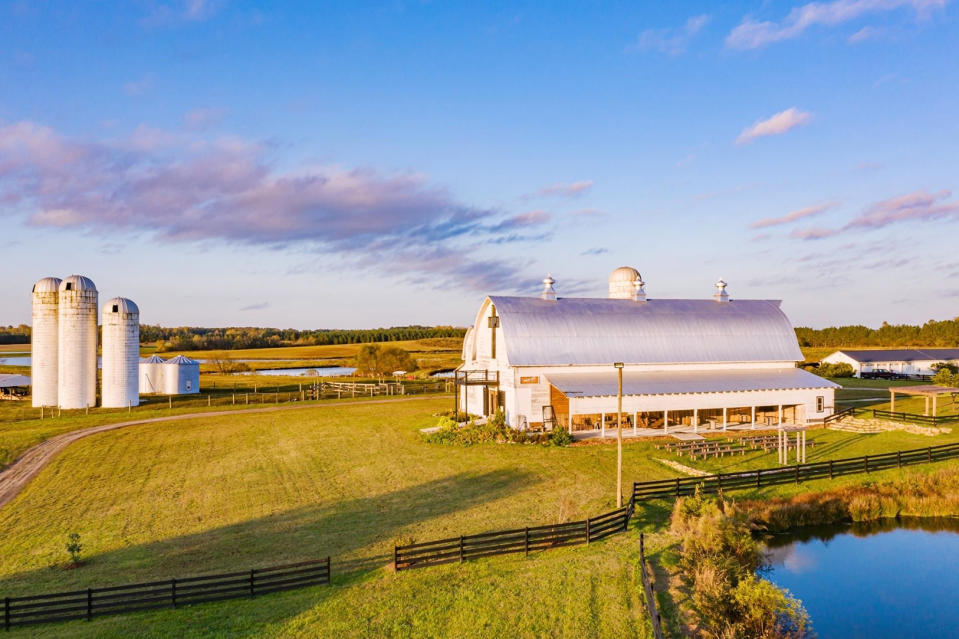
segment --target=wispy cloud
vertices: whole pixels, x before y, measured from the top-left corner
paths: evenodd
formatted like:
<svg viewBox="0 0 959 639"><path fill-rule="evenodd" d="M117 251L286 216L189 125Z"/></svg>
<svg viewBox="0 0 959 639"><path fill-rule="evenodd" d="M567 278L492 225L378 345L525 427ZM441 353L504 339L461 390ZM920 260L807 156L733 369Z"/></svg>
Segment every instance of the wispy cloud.
<svg viewBox="0 0 959 639"><path fill-rule="evenodd" d="M196 108L187 112L184 116L184 125L189 128L199 130L210 128L220 124L226 115L226 110L221 108Z"/></svg>
<svg viewBox="0 0 959 639"><path fill-rule="evenodd" d="M577 197L583 194L593 187L595 181L591 180L585 180L583 181L577 181L569 183L558 183L539 189L538 193L540 196L549 197L553 196L569 198Z"/></svg>
<svg viewBox="0 0 959 639"><path fill-rule="evenodd" d="M795 106L774 115L767 119L758 121L751 126L743 130L736 140L737 145L745 144L761 137L780 135L785 133L798 126L807 124L812 117L811 113L798 110Z"/></svg>
<svg viewBox="0 0 959 639"><path fill-rule="evenodd" d="M147 234L166 242L222 242L273 248L299 246L395 272L428 264L421 256L429 250L433 265L459 260L456 274L487 261L478 254L483 244L549 223L550 215L540 209L506 217L501 211L467 206L418 173L384 175L368 168L346 168L336 165L303 166L294 171L281 171L271 166L269 148L261 143L228 137L211 139L173 135L153 145L127 138L99 141L71 140L36 122L0 123L0 207L22 212L28 224L113 234ZM516 263L505 260L504 268L517 270ZM448 253L436 253L435 244L442 244ZM503 282L518 282L521 272Z"/></svg>
<svg viewBox="0 0 959 639"><path fill-rule="evenodd" d="M574 218L581 218L585 219L592 218L601 218L606 217L606 214L596 209L588 208L584 208L586 209L581 209L570 212L569 215Z"/></svg>
<svg viewBox="0 0 959 639"><path fill-rule="evenodd" d="M849 36L847 40L850 44L857 44L869 40L879 38L884 35L884 31L878 28L869 26L865 26Z"/></svg>
<svg viewBox="0 0 959 639"><path fill-rule="evenodd" d="M580 255L587 256L595 256L602 255L610 253L609 249L601 247L595 247L583 251Z"/></svg>
<svg viewBox="0 0 959 639"><path fill-rule="evenodd" d="M263 310L271 307L269 302L261 302L244 306L238 309L240 311L246 311Z"/></svg>
<svg viewBox="0 0 959 639"><path fill-rule="evenodd" d="M641 32L635 43L627 48L642 51L654 50L667 55L675 56L684 52L693 38L697 35L708 22L710 18L706 13L688 18L683 26L678 28L647 29Z"/></svg>
<svg viewBox="0 0 959 639"><path fill-rule="evenodd" d="M907 221L925 221L945 219L959 221L959 201L946 202L951 196L951 190L941 190L935 193L919 191L880 201L872 205L848 224L843 229L870 228L881 228L895 223Z"/></svg>
<svg viewBox="0 0 959 639"><path fill-rule="evenodd" d="M789 213L780 217L760 219L750 224L750 228L757 229L780 225L788 224L797 220L818 215L837 205L837 202L827 202L822 204L806 207Z"/></svg>
<svg viewBox="0 0 959 639"><path fill-rule="evenodd" d="M940 220L947 221L959 221L959 201L948 201L952 194L950 190L942 190L935 193L919 191L879 201L867 207L862 213L840 228L813 228L796 230L791 235L794 239L815 240L827 238L851 231L858 231L883 228L893 224L905 222L923 222Z"/></svg>
<svg viewBox="0 0 959 639"><path fill-rule="evenodd" d="M216 13L222 3L216 0L176 0L178 1L155 5L148 15L139 21L143 27L156 27L171 26L180 23L198 22L208 19Z"/></svg>
<svg viewBox="0 0 959 639"><path fill-rule="evenodd" d="M834 0L830 2L811 2L794 8L780 21L757 21L748 16L728 34L725 43L729 49L755 49L774 43L798 37L814 26L835 27L859 18L867 14L887 12L902 8L911 8L921 16L927 15L931 10L943 8L948 0Z"/></svg>
<svg viewBox="0 0 959 639"><path fill-rule="evenodd" d="M153 78L153 74L148 74L139 80L127 82L122 89L127 96L135 97L143 95L152 89L154 80Z"/></svg>

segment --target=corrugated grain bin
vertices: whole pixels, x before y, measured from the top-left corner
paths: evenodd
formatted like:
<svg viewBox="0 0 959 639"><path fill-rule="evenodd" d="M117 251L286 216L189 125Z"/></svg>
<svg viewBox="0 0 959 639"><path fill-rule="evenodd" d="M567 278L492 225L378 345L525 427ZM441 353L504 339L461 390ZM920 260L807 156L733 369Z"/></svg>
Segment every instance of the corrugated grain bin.
<svg viewBox="0 0 959 639"><path fill-rule="evenodd" d="M131 300L117 297L107 301L102 308L102 377L101 406L106 407L125 407L139 405L139 309Z"/></svg>
<svg viewBox="0 0 959 639"><path fill-rule="evenodd" d="M33 407L58 406L58 293L61 279L47 276L39 281L33 286L32 297L31 363L32 397Z"/></svg>
<svg viewBox="0 0 959 639"><path fill-rule="evenodd" d="M191 394L199 392L199 362L184 356L179 355L168 360L163 364L164 370L162 375L163 381L163 393L169 395Z"/></svg>
<svg viewBox="0 0 959 639"><path fill-rule="evenodd" d="M61 408L72 409L84 408L96 405L97 367L97 326L98 292L93 282L88 278L78 275L71 275L61 282L58 289L58 403Z"/></svg>
<svg viewBox="0 0 959 639"><path fill-rule="evenodd" d="M165 360L155 354L150 357L139 361L139 390L140 394L159 394L164 392L163 376Z"/></svg>

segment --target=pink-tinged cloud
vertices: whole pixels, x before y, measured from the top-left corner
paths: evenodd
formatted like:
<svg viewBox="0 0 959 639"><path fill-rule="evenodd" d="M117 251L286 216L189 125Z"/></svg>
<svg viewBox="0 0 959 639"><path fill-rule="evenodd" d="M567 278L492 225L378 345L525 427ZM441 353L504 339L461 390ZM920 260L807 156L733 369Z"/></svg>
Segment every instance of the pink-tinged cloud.
<svg viewBox="0 0 959 639"><path fill-rule="evenodd" d="M935 193L919 191L881 201L872 205L848 224L844 229L869 228L881 228L894 223L909 221L927 221L945 219L959 221L959 201L947 201L951 196L951 190L941 190Z"/></svg>
<svg viewBox="0 0 959 639"><path fill-rule="evenodd" d="M591 188L595 183L591 180L579 181L569 183L558 183L539 189L539 195L544 196L555 196L571 198L580 196Z"/></svg>
<svg viewBox="0 0 959 639"><path fill-rule="evenodd" d="M807 229L795 229L790 235L791 238L806 240L817 240L831 237L839 233L840 231L836 229L818 228L809 228Z"/></svg>
<svg viewBox="0 0 959 639"><path fill-rule="evenodd" d="M798 37L814 26L835 27L869 14L887 12L903 8L912 8L919 16L926 16L934 9L941 9L946 6L947 0L834 0L830 2L811 2L793 9L780 21L756 21L748 16L728 34L725 42L726 48L737 49L755 49L774 43Z"/></svg>
<svg viewBox="0 0 959 639"><path fill-rule="evenodd" d="M107 142L76 141L65 138L49 128L30 122L0 123L0 204L37 226L74 229L104 233L147 233L162 241L219 241L273 247L300 245L329 254L357 257L375 249L375 262L401 270L418 264L407 257L437 243L449 243L449 252L462 262L461 274L479 262L475 246L505 237L521 242L514 232L549 222L549 215L541 210L504 218L501 213L467 206L421 175L409 173L383 175L369 168L346 168L334 165L309 166L288 172L277 171L267 160L269 149L260 144L233 138L205 139L166 135L152 129L138 129L133 136ZM509 288L508 278L497 289Z"/></svg>
<svg viewBox="0 0 959 639"><path fill-rule="evenodd" d="M221 123L226 114L226 110L219 108L197 108L191 110L184 115L184 123L188 128L200 130L215 126Z"/></svg>
<svg viewBox="0 0 959 639"><path fill-rule="evenodd" d="M792 107L774 115L767 119L758 121L751 126L743 130L736 140L737 145L746 144L757 138L784 134L794 128L808 123L811 119L811 114Z"/></svg>
<svg viewBox="0 0 959 639"><path fill-rule="evenodd" d="M643 51L653 50L665 54L674 56L683 53L691 41L702 29L708 23L710 16L703 14L688 18L681 28L673 29L668 28L662 29L647 29L641 32L634 45L627 48Z"/></svg>
<svg viewBox="0 0 959 639"><path fill-rule="evenodd" d="M807 207L789 213L781 217L760 219L750 225L750 228L757 229L780 225L788 224L797 220L818 215L836 206L836 202L829 202L821 204Z"/></svg>

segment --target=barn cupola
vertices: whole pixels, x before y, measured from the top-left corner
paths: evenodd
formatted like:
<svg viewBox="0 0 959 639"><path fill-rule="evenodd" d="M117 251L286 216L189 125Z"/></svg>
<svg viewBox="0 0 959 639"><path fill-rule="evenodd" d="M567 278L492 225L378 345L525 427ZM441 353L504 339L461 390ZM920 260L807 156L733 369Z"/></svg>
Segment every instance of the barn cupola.
<svg viewBox="0 0 959 639"><path fill-rule="evenodd" d="M646 302L646 293L644 287L645 283L638 273L632 284L633 285L632 300L638 302Z"/></svg>
<svg viewBox="0 0 959 639"><path fill-rule="evenodd" d="M633 299L634 293L634 282L637 278L641 279L640 273L634 268L627 266L623 266L616 269L610 274L609 281L609 299Z"/></svg>
<svg viewBox="0 0 959 639"><path fill-rule="evenodd" d="M716 291L713 296L714 300L718 302L724 303L729 302L729 298L728 294L726 290L727 283L720 277L715 285Z"/></svg>
<svg viewBox="0 0 959 639"><path fill-rule="evenodd" d="M556 297L556 292L553 286L555 284L555 280L548 274L546 278L543 281L544 287L540 297L544 300L550 300L555 301L557 296Z"/></svg>

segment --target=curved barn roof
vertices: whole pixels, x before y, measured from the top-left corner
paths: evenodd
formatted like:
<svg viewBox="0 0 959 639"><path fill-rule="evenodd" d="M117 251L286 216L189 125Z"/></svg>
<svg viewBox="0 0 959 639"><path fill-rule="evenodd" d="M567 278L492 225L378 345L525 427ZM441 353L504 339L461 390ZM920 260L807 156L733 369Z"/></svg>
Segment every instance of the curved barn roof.
<svg viewBox="0 0 959 639"><path fill-rule="evenodd" d="M631 364L654 363L693 363L801 361L802 355L792 326L777 300L736 300L722 303L711 300L655 299L644 302L620 299L580 298L561 298L554 300L526 297L490 296L500 318L509 364L516 366L598 365L619 362Z"/></svg>

